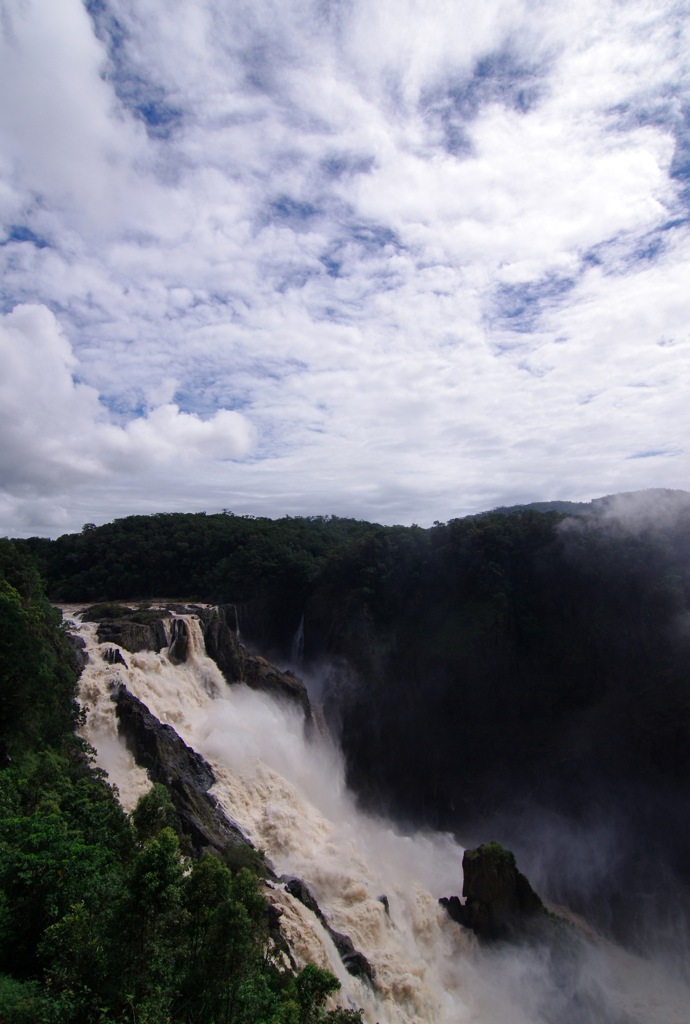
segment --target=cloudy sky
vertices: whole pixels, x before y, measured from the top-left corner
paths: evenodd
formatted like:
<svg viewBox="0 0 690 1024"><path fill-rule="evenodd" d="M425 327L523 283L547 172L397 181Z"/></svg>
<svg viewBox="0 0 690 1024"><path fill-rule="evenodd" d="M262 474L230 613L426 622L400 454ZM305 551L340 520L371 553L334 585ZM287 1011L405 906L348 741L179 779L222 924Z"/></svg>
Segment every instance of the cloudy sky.
<svg viewBox="0 0 690 1024"><path fill-rule="evenodd" d="M227 509L248 514L328 514L423 525L503 504L554 498L574 499L655 486L687 488L690 476L690 2L684 0L237 0L0 0L0 534L59 534L135 512Z"/></svg>

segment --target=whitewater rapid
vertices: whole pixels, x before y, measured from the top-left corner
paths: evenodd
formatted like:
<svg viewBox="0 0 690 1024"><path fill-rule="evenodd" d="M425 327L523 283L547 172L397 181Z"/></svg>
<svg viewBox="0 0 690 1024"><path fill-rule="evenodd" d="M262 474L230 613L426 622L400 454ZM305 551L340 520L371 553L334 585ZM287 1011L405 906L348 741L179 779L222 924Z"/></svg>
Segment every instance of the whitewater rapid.
<svg viewBox="0 0 690 1024"><path fill-rule="evenodd" d="M206 656L200 624L194 615L185 616L191 641L187 662L175 665L165 653L121 651L127 665L105 663L103 651L118 645L98 643L95 624L81 623L77 607L64 607L63 614L85 641L90 658L80 680L80 701L86 713L84 732L128 811L151 785L120 739L110 694L114 682L121 682L159 718L209 761L217 778L212 793L279 874L296 875L308 883L332 929L347 934L375 969L375 986L347 973L329 935L315 916L280 886L271 884L266 896L282 910L281 927L299 964L311 961L332 971L341 982L340 1004L363 1009L367 1024L629 1024L686 1024L690 1018L690 989L662 968L600 939L579 938L577 957L554 958L546 948L480 947L471 934L450 920L438 903L439 897L462 893L462 848L447 834L402 835L389 823L360 813L345 786L342 758L327 736L306 737L301 711L241 685L229 687L215 663Z"/></svg>

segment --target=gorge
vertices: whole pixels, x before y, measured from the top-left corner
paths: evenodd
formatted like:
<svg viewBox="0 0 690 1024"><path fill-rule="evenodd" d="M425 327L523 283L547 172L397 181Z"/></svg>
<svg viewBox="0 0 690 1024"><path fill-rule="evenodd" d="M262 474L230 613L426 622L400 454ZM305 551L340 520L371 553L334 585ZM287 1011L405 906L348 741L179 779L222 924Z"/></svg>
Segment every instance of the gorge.
<svg viewBox="0 0 690 1024"><path fill-rule="evenodd" d="M229 1019L244 1024L359 1020L372 1024L465 1024L677 1024L688 1019L690 740L690 497L682 491L606 498L579 509L507 509L431 527L388 527L331 517L270 520L224 514L135 516L59 538L0 542L0 802L0 1007L7 1024L120 1024L125 1021L215 1024L239 1000ZM82 668L76 707L70 658ZM231 955L238 934L247 941L235 967ZM67 655L66 626L78 638Z"/></svg>
<svg viewBox="0 0 690 1024"><path fill-rule="evenodd" d="M309 961L332 971L341 983L341 1002L362 1010L370 1024L409 1024L419 1021L531 1024L549 1021L576 1024L681 1021L690 1003L690 993L682 979L652 959L621 948L568 915L555 936L536 935L523 942L485 946L444 912L438 898L461 892L463 849L450 834L426 831L406 835L383 818L360 812L346 786L341 755L310 709L296 677L277 670L238 643L221 609L175 605L173 609L148 605L145 614L154 621L141 630L122 607L118 620L82 621L80 608L63 607L64 617L85 643L89 659L81 676L80 699L86 710L85 733L129 811L155 778L168 784L177 808L181 786L176 768L151 761L150 748L127 722L134 702L140 701L163 729L173 730L207 767L203 785L222 812L222 843L236 827L262 855L269 869L263 885L292 956L300 966ZM351 973L332 935L345 936L368 969ZM207 653L204 632L224 665L232 686ZM216 840L186 825L202 846ZM249 674L254 690L240 678Z"/></svg>

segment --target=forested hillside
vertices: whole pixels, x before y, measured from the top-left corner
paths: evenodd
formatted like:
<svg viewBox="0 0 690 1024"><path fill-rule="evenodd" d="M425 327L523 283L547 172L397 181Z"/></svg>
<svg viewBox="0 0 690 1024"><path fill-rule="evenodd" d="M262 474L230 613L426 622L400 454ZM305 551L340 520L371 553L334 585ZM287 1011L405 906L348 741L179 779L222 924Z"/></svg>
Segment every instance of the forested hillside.
<svg viewBox="0 0 690 1024"><path fill-rule="evenodd" d="M401 821L453 830L463 839L481 841L496 833L519 851L533 873L543 868L552 895L608 911L612 871L628 883L632 908L647 882L674 892L677 878L690 884L690 845L684 825L690 806L690 507L685 492L653 492L596 502L575 519L558 512L518 509L438 523L433 528L391 527L333 518L267 520L233 516L169 515L134 517L53 541L23 541L38 556L53 598L77 600L179 596L234 604L244 640L287 660L298 628L303 627L303 671L317 689L345 753L349 780L365 806L392 814ZM591 859L592 874L583 885L582 865L594 834L611 856ZM546 833L537 856L531 836Z"/></svg>
<svg viewBox="0 0 690 1024"><path fill-rule="evenodd" d="M8 541L0 541L0 1020L5 1024L112 1024L125 1021L145 1022L304 1024L357 1022L361 1015L351 1010L324 1011L324 1000L339 984L332 974L310 965L297 974L270 950L268 913L256 873L214 856L192 857L166 789L157 785L127 817L101 772L93 767L91 750L74 732L80 716L75 702L76 672L59 616L45 598L39 573L29 558Z"/></svg>

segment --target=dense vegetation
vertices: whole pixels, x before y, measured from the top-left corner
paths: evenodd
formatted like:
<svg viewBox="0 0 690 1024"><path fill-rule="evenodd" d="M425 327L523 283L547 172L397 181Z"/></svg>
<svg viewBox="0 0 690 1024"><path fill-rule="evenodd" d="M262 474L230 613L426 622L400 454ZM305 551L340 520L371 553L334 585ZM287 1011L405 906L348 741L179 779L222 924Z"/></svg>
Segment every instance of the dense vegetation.
<svg viewBox="0 0 690 1024"><path fill-rule="evenodd" d="M50 598L59 601L94 601L153 597L194 599L250 605L276 628L276 624L288 622L288 635L322 568L334 552L381 528L355 520L327 517L270 519L239 516L228 513L212 515L198 514L161 514L129 517L98 528L86 523L80 534L63 536L54 541L35 538L19 543L33 551L49 584Z"/></svg>
<svg viewBox="0 0 690 1024"><path fill-rule="evenodd" d="M391 527L334 518L267 520L223 514L133 517L51 542L37 539L21 543L37 555L53 598L77 600L176 596L235 603L244 637L264 651L286 657L298 626L303 620L305 673L318 677L330 720L341 737L350 783L366 805L409 822L454 830L466 843L501 837L533 872L534 851L557 865L558 878L546 880L552 895L591 910L610 906L610 892L631 886L631 904L639 903L636 887L679 878L690 887L690 840L684 825L690 809L690 507L686 495L662 493L627 503L619 515L612 503L595 504L574 520L559 510L514 509L437 524L430 529ZM584 880L581 865L593 834L606 834L612 855ZM562 837L552 838L566 819L569 835L583 835L583 849L568 862ZM553 842L530 843L547 822Z"/></svg>
<svg viewBox="0 0 690 1024"><path fill-rule="evenodd" d="M297 974L287 968L269 941L267 906L255 875L245 868L235 872L219 858L210 856L192 860L184 854L168 790L157 785L129 818L93 763L90 748L74 734L80 716L75 701L76 674L58 614L45 599L40 577L31 560L8 541L0 541L0 924L0 1020L5 1024L118 1024L122 1022L189 1024L342 1024L361 1020L355 1011L324 1011L324 1001L340 985L330 973L309 965Z"/></svg>

